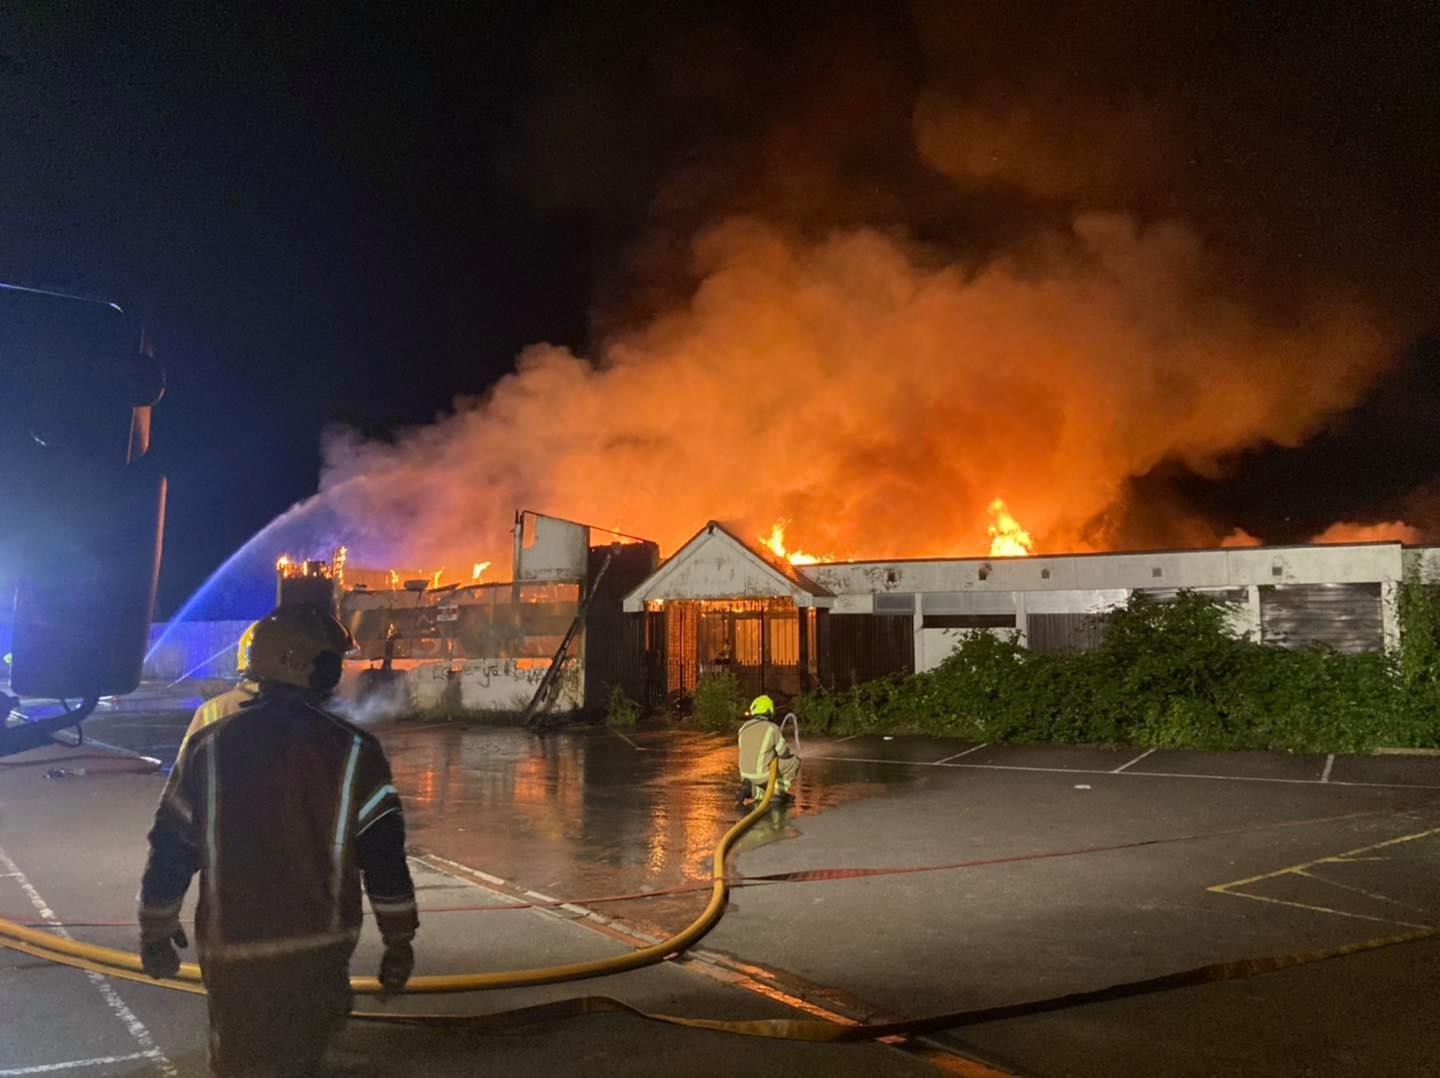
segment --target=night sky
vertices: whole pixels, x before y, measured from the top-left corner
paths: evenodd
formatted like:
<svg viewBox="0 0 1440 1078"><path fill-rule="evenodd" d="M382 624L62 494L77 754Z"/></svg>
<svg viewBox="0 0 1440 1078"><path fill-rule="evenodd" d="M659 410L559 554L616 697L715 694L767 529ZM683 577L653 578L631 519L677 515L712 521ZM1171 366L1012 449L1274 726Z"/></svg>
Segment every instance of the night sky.
<svg viewBox="0 0 1440 1078"><path fill-rule="evenodd" d="M663 310L690 286L681 249L690 232L723 211L770 215L803 232L856 224L895 228L942 251L986 251L1039 220L1093 205L1189 221L1225 261L1233 286L1281 320L1297 289L1355 291L1394 325L1394 361L1358 405L1300 447L1255 446L1203 474L1171 461L1132 481L1135 505L1174 505L1239 524L1271 541L1300 541L1337 519L1406 520L1440 536L1440 409L1438 20L1421 5L1193 5L1093 5L1105 14L1055 14L1043 5L885 4L716 5L551 3L227 10L161 1L140 5L24 3L0 15L0 280L111 296L141 310L170 375L153 442L172 484L159 615L172 611L223 558L272 517L317 488L322 427L345 422L373 436L432 418L458 394L482 393L536 340L580 351ZM1006 177L965 190L941 180L914 149L916 96L937 88L958 98L1026 109L1055 151L1039 166L1074 177Z"/></svg>

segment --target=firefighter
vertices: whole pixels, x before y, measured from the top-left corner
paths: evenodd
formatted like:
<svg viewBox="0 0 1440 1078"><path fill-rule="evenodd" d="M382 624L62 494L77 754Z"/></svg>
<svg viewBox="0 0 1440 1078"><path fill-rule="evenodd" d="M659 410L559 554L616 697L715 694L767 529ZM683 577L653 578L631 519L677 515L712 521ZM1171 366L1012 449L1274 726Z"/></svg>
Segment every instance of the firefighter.
<svg viewBox="0 0 1440 1078"><path fill-rule="evenodd" d="M188 741L198 730L232 714L255 697L258 692L258 685L249 677L248 670L254 634L259 622L254 622L247 627L237 642L236 661L236 671L240 679L234 687L208 700L196 710L181 742L181 753Z"/></svg>
<svg viewBox="0 0 1440 1078"><path fill-rule="evenodd" d="M412 940L419 922L406 860L401 805L384 753L375 738L322 709L318 702L338 684L344 655L354 643L339 621L316 606L284 606L256 625L247 670L257 689L253 699L195 732L176 762L157 809L140 896L141 955L144 971L157 978L174 975L180 960L175 948L188 946L178 915L192 874L201 873L195 927L200 965L208 992L211 1072L216 1075L295 1076L316 1074L327 1046L350 1010L349 961L360 933L362 878L385 946L378 976L386 993L403 990L413 968Z"/></svg>
<svg viewBox="0 0 1440 1078"><path fill-rule="evenodd" d="M739 769L742 781L737 792L737 802L760 798L768 782L771 762L778 759L779 765L775 800L784 804L794 800L790 790L800 771L800 760L786 741L780 728L775 722L775 703L769 695L760 695L753 700L747 712L747 720L739 730Z"/></svg>

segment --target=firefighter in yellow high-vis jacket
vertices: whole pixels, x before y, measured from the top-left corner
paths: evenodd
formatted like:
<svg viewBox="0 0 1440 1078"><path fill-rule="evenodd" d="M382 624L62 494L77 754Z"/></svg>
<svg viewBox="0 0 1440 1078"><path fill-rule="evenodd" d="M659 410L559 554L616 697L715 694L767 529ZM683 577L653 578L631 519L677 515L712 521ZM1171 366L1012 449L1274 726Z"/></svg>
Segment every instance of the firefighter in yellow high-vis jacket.
<svg viewBox="0 0 1440 1078"><path fill-rule="evenodd" d="M320 703L337 683L352 638L334 617L316 606L285 606L257 624L246 669L257 690L252 699L190 733L157 807L140 897L141 957L144 970L155 977L172 976L180 964L176 948L188 945L178 915L192 875L201 874L195 940L208 995L211 1069L215 1075L298 1076L318 1073L327 1045L350 1011L349 962L361 929L363 892L368 894L385 949L378 976L386 991L401 991L410 976L418 917L407 861L401 803L378 739L322 709Z"/></svg>
<svg viewBox="0 0 1440 1078"><path fill-rule="evenodd" d="M739 802L761 798L768 782L771 761L778 761L778 774L775 801L782 803L794 801L790 790L800 771L800 759L786 741L780 728L775 722L775 703L769 695L760 695L753 700L747 712L747 720L739 730L739 769L742 781L736 797Z"/></svg>
<svg viewBox="0 0 1440 1078"><path fill-rule="evenodd" d="M237 642L236 659L236 672L241 678L232 688L208 700L196 710L181 742L181 751L192 736L201 729L230 715L255 698L259 690L258 684L249 677L250 655L255 631L260 622L254 622L247 627Z"/></svg>

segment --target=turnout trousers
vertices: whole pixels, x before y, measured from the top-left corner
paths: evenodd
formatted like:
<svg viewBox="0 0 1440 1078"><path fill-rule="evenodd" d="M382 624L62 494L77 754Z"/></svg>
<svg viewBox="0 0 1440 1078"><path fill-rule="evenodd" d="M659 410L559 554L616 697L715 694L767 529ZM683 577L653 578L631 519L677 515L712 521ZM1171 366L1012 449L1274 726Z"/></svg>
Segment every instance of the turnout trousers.
<svg viewBox="0 0 1440 1078"><path fill-rule="evenodd" d="M321 1073L327 1047L345 1022L353 1001L348 982L352 943L294 954L241 961L215 961L204 963L203 972L208 995L210 1072L218 1078L297 1078Z"/></svg>

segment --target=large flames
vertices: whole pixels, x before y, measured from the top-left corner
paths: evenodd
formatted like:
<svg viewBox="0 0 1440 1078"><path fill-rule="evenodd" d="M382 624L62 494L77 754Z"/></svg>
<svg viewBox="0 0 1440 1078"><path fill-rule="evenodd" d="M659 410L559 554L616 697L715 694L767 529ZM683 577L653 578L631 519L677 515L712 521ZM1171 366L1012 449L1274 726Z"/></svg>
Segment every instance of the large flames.
<svg viewBox="0 0 1440 1078"><path fill-rule="evenodd" d="M1004 500L997 497L986 507L990 520L987 529L990 540L989 554L993 557L1029 556L1033 551L1033 541L1030 535L1018 522L1009 510Z"/></svg>
<svg viewBox="0 0 1440 1078"><path fill-rule="evenodd" d="M1019 524L1003 499L996 497L987 505L989 522L986 529L990 541L988 552L991 557L1023 557L1033 553L1035 543L1028 531ZM777 557L796 566L820 564L836 560L831 555L822 556L787 547L786 535L792 521L782 518L774 522L767 533L758 537L761 545ZM956 557L972 556L978 552L972 550L956 549L947 553ZM877 551L866 553L868 557L884 557L886 552Z"/></svg>
<svg viewBox="0 0 1440 1078"><path fill-rule="evenodd" d="M1147 545L1217 545L1237 522L1182 521L1168 512L1155 535L1131 524L1122 509L1130 480L1172 460L1206 471L1238 450L1267 441L1293 446L1362 394L1383 357L1383 339L1357 307L1301 308L1283 323L1265 318L1229 293L1197 236L1180 225L1095 213L984 260L945 262L897 233L851 227L811 239L753 219L729 219L704 232L694 244L695 287L684 303L608 336L594 360L538 344L483 398L461 400L454 415L383 442L331 432L319 507L348 535L357 564L472 566L479 559L503 564L513 541L513 506L534 506L573 520L620 520L671 554L709 519L728 521L795 565L836 557L875 559L1131 549ZM1021 510L1024 526L991 506L998 491ZM1177 544L1178 522L1195 524Z"/></svg>
<svg viewBox="0 0 1440 1078"><path fill-rule="evenodd" d="M779 519L774 522L767 534L759 537L760 543L777 557L796 566L812 565L832 561L834 557L814 555L801 550L788 550L785 541L786 530L791 522L786 519Z"/></svg>

